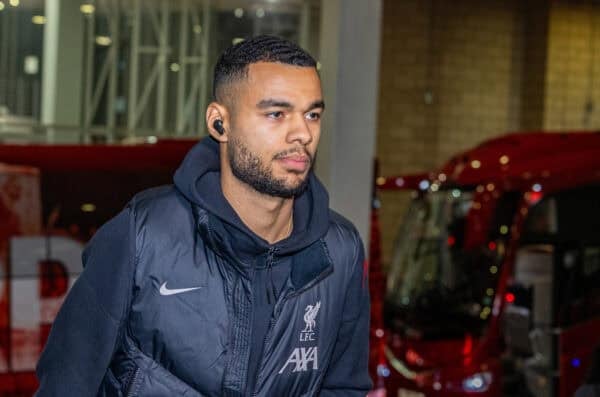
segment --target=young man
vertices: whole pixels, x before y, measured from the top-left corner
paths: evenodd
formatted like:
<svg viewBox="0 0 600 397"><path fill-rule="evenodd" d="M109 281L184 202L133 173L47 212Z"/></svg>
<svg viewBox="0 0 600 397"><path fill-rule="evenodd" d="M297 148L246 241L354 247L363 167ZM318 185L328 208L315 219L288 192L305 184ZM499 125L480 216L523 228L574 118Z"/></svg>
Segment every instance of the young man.
<svg viewBox="0 0 600 397"><path fill-rule="evenodd" d="M274 37L260 36L232 46L219 58L214 75L214 101L207 107L206 120L210 135L191 150L174 176L174 185L139 193L123 212L99 230L82 255L86 268L68 296L56 320L37 369L40 382L38 396L365 396L371 385L367 371L369 300L362 243L353 225L329 209L327 192L311 171L320 135L320 120L324 104L315 60L296 45Z"/></svg>

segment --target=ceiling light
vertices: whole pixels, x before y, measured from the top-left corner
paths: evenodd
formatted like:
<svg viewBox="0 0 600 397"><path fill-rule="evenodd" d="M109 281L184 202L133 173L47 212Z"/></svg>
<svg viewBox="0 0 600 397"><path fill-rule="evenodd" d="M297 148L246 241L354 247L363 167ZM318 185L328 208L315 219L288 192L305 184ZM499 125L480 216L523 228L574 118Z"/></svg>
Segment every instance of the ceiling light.
<svg viewBox="0 0 600 397"><path fill-rule="evenodd" d="M102 46L110 46L112 43L112 41L110 37L106 36L96 36L95 41L97 45Z"/></svg>
<svg viewBox="0 0 600 397"><path fill-rule="evenodd" d="M95 11L95 6L92 4L83 4L80 7L80 11L84 14L88 14L86 15L93 14Z"/></svg>
<svg viewBox="0 0 600 397"><path fill-rule="evenodd" d="M41 25L45 24L46 20L46 17L41 15L34 15L31 20L32 20L32 23L37 25Z"/></svg>

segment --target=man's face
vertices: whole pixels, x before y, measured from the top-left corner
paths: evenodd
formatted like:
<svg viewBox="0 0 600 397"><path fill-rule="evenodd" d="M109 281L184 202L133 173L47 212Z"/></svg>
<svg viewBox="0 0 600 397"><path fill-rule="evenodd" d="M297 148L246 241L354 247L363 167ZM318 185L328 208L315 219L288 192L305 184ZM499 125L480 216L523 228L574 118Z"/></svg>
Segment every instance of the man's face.
<svg viewBox="0 0 600 397"><path fill-rule="evenodd" d="M320 135L321 114L323 110L323 104L320 80L314 68L308 67L300 67L277 63L261 62L249 65L248 78L236 84L230 116L230 130L227 145L227 155L232 172L236 178L249 185L259 192L273 196L289 198L299 194L303 191L308 181L308 174L313 164Z"/></svg>

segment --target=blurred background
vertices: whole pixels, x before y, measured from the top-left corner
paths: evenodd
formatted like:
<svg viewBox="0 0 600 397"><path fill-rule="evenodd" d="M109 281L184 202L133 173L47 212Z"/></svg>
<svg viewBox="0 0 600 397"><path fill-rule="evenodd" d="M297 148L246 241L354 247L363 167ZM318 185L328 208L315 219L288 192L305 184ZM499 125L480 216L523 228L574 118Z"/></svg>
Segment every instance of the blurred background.
<svg viewBox="0 0 600 397"><path fill-rule="evenodd" d="M331 206L354 221L370 254L372 307L371 371L376 386L372 396L422 397L426 396L567 397L600 374L600 353L592 353L600 341L600 94L600 0L0 0L0 281L0 396L30 396L36 384L33 368L59 306L82 268L78 257L86 241L139 190L167 182L189 148L206 133L203 111L211 99L212 69L220 53L230 45L258 34L273 34L297 42L317 59L327 106L316 171L330 192Z"/></svg>
<svg viewBox="0 0 600 397"><path fill-rule="evenodd" d="M484 140L507 132L526 131L597 131L600 127L600 1L528 1L476 1L462 0L450 2L430 0L426 1L384 1L382 29L376 152L383 175L420 172L438 167L448 158ZM383 230L394 230L404 206L395 203L382 206ZM390 233L384 233L384 255L387 261L391 239Z"/></svg>
<svg viewBox="0 0 600 397"><path fill-rule="evenodd" d="M113 142L137 137L202 136L206 134L202 109L210 98L212 69L219 52L237 40L256 34L275 34L299 43L318 59L329 38L321 36L322 25L329 29L320 1L282 0L93 1L1 0L0 5L0 139L7 141L42 142ZM596 130L600 124L598 101L600 97L600 4L596 1L494 1L461 0L450 3L436 0L382 1L380 22L368 30L380 29L380 36L370 44L381 47L377 67L376 154L382 174L424 171L440 165L447 157L490 137L506 132L525 130ZM405 205L393 203L384 207L383 230L395 229ZM388 258L391 236L384 232L384 258ZM352 4L338 4L339 13Z"/></svg>
<svg viewBox="0 0 600 397"><path fill-rule="evenodd" d="M26 139L47 139L48 130L53 129L53 141L108 142L136 136L202 136L205 132L203 109L209 100L212 81L212 68L219 54L227 47L245 37L262 34L274 34L294 41L318 55L320 5L318 1L278 1L256 2L240 0L204 1L200 0L172 1L149 0L80 2L73 1L12 0L0 2L1 49L0 102L4 116L10 122L31 122L29 131L24 125L22 131L31 133Z"/></svg>

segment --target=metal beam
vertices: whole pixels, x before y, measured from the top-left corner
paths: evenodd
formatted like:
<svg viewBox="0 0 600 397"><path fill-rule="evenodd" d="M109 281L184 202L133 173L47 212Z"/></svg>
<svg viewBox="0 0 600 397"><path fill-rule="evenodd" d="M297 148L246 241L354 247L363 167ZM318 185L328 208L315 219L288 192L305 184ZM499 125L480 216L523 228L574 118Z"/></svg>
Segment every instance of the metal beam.
<svg viewBox="0 0 600 397"><path fill-rule="evenodd" d="M176 109L177 118L176 127L176 135L183 135L197 134L204 129L204 116L202 112L205 107L209 88L207 72L207 59L209 48L209 34L211 27L211 2L207 0L191 2L187 0L183 0L181 10L181 16L179 44L179 70Z"/></svg>
<svg viewBox="0 0 600 397"><path fill-rule="evenodd" d="M159 51L157 60L158 70L158 77L156 95L156 123L155 128L162 133L165 127L165 116L166 112L165 105L167 92L166 91L166 85L168 69L167 58L170 52L169 43L169 2L164 0L163 0L161 6L161 14L160 33L158 37L159 45Z"/></svg>
<svg viewBox="0 0 600 397"><path fill-rule="evenodd" d="M93 100L94 82L93 75L94 67L95 35L95 17L92 15L86 15L85 20L85 27L86 37L84 42L85 48L85 74L83 88L83 107L82 112L83 116L82 131L82 140L87 141L89 137L89 129L93 116ZM89 3L96 6L94 0Z"/></svg>
<svg viewBox="0 0 600 397"><path fill-rule="evenodd" d="M139 54L141 24L141 0L134 0L133 7L134 9L132 21L132 31L130 59L129 76L128 109L128 135L131 137L135 136L135 130L137 122L136 118L137 110L138 75L139 65Z"/></svg>
<svg viewBox="0 0 600 397"><path fill-rule="evenodd" d="M116 100L117 94L118 72L119 74L118 66L119 62L118 57L120 49L120 20L121 16L119 2L118 0L111 0L113 12L111 19L111 29L113 37L112 46L111 48L114 54L111 64L111 69L108 86L107 111L106 138L108 142L114 142L114 131L116 127Z"/></svg>
<svg viewBox="0 0 600 397"><path fill-rule="evenodd" d="M203 80L200 89L199 94L200 98L198 111L196 113L197 121L196 134L200 134L204 130L205 122L205 118L203 113L207 105L207 98L209 94L210 86L208 62L209 46L210 41L209 41L208 37L211 30L211 4L210 0L204 0L203 17L202 48L202 58L200 58L201 66L201 75Z"/></svg>
<svg viewBox="0 0 600 397"><path fill-rule="evenodd" d="M187 72L187 65L186 61L187 57L189 18L188 16L190 7L189 0L182 0L182 7L180 15L179 49L179 67L176 108L176 135L183 135L185 124L185 116L184 112L185 100L185 95Z"/></svg>

